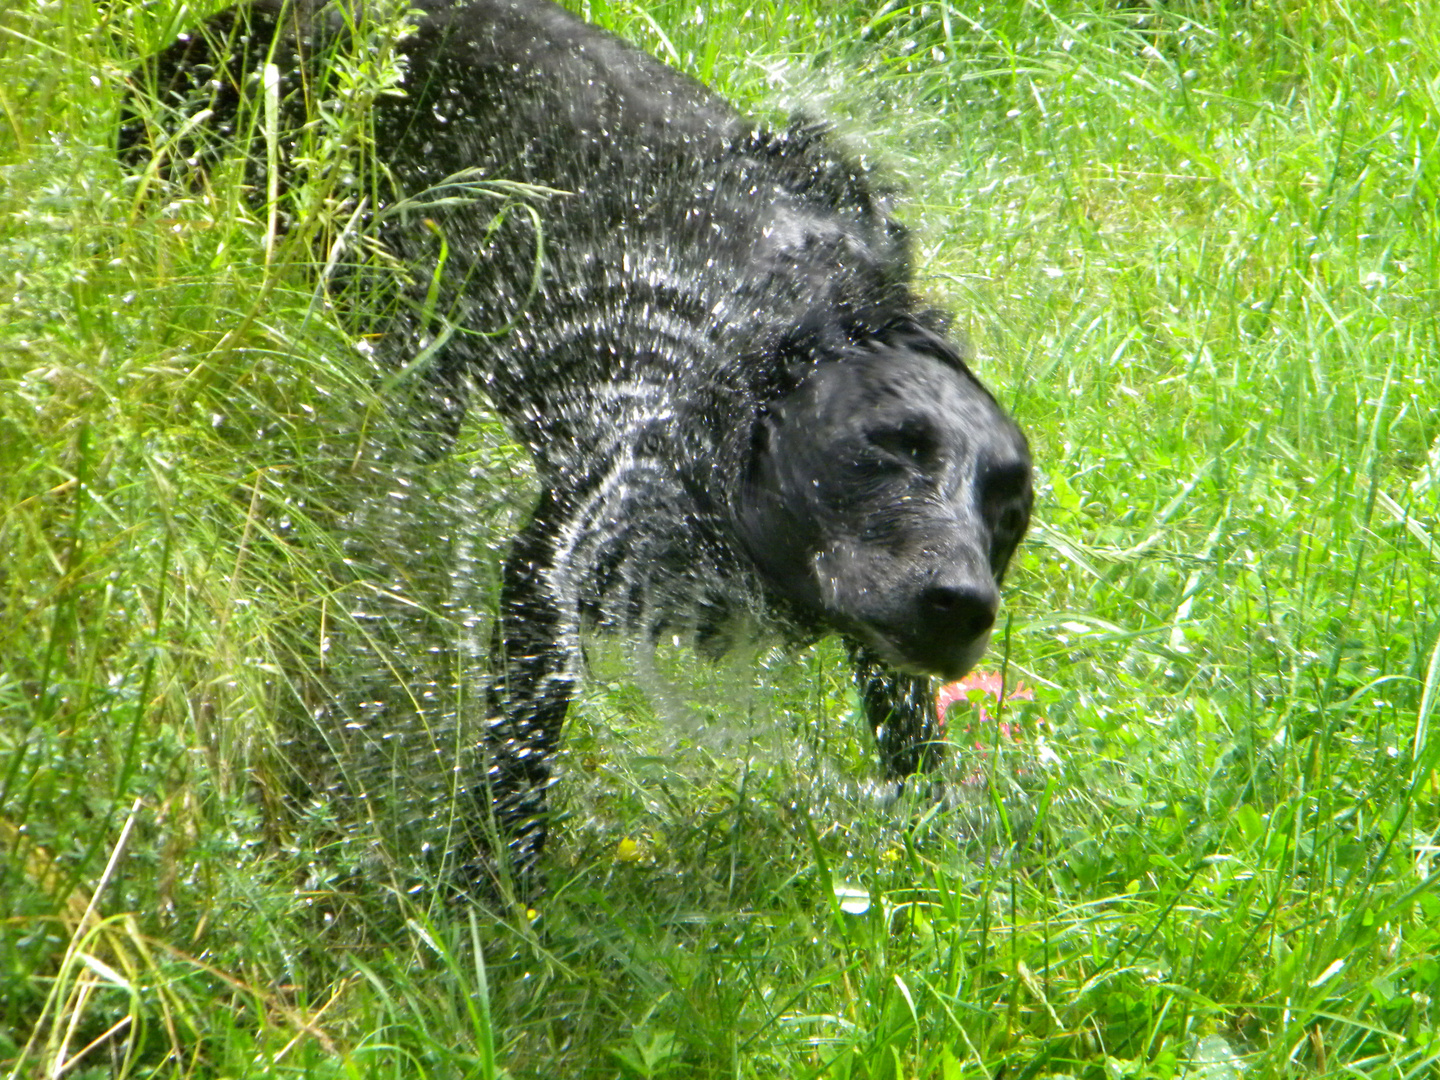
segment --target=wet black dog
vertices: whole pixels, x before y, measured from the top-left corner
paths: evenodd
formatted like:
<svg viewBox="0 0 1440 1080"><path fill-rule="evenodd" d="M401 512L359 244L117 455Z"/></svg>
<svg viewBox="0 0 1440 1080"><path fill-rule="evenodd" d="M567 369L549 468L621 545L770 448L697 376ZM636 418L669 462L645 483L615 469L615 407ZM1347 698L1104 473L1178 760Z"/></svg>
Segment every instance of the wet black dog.
<svg viewBox="0 0 1440 1080"><path fill-rule="evenodd" d="M638 635L687 634L702 652L718 653L757 625L796 642L834 631L845 637L885 775L899 779L934 762L936 727L931 677L959 678L980 658L996 615L999 583L1028 522L1032 488L1027 444L911 291L906 238L871 179L816 126L771 132L746 120L704 87L543 0L430 1L402 50L409 64L404 97L381 98L374 111L375 144L393 190L376 228L387 248L418 270L415 301L390 334L425 357L433 426L454 432L469 388L478 386L534 456L544 492L505 566L482 794L525 871L543 846L551 757L581 669L581 627L596 625ZM277 64L290 118L323 82L313 60L344 22L328 9L301 13L266 2L228 11L160 56L150 75L186 116L208 103L222 129L263 61ZM483 175L560 189L529 212L501 213L476 180ZM130 121L121 142L140 142L143 126Z"/></svg>

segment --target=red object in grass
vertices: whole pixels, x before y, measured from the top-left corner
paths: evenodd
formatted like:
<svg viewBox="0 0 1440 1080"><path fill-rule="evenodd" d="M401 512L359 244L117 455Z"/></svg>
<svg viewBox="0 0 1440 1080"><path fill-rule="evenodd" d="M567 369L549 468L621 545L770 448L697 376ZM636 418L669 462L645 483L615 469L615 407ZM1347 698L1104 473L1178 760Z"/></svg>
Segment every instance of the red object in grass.
<svg viewBox="0 0 1440 1080"><path fill-rule="evenodd" d="M1034 692L1018 680L1007 692L1000 673L974 672L960 680L943 685L936 696L937 717L942 728L946 726L947 715L953 705L961 704L975 712L975 720L959 729L964 734L974 733L977 725L997 720L1006 701L1034 700ZM1021 735L1019 726L1000 720L1000 735L1018 739ZM974 701L969 696L977 692L983 696L980 701ZM983 745L978 739L975 744L976 749L983 749Z"/></svg>

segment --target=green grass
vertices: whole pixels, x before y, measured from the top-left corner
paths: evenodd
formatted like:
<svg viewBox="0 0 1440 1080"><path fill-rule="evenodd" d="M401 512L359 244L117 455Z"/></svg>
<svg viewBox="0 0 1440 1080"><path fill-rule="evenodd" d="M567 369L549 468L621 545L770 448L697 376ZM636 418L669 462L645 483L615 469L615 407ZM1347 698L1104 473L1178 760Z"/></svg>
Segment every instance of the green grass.
<svg viewBox="0 0 1440 1080"><path fill-rule="evenodd" d="M1010 707L1019 740L986 723L953 767L958 806L880 806L864 792L872 767L833 646L698 670L684 654L659 656L664 691L641 694L624 648L606 645L568 731L549 899L536 920L490 915L441 890L456 760L463 762L498 558L532 491L526 463L491 417L475 414L456 453L431 464L407 456L404 397L370 359L353 299L319 290L310 252L354 213L335 175L365 164L364 105L391 77L383 62L350 72L348 105L308 149L316 165L289 198L293 228L273 239L230 168L199 189L124 178L112 151L125 71L181 28L177 6L37 4L0 11L0 1063L13 1076L790 1077L1428 1077L1440 1061L1440 898L1435 887L1440 599L1434 568L1440 499L1437 285L1440 280L1440 7L1420 2L889 4L591 2L586 13L760 111L823 110L904 183L926 290L956 312L983 375L1030 433L1041 478L1035 528L1010 576L1006 626L988 663L1036 692Z"/></svg>

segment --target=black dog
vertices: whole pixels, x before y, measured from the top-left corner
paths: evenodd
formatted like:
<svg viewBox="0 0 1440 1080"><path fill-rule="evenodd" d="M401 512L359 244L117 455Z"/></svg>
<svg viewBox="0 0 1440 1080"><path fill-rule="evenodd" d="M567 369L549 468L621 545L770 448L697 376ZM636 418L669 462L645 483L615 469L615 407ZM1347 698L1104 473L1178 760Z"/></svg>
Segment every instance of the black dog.
<svg viewBox="0 0 1440 1080"><path fill-rule="evenodd" d="M907 239L866 174L813 125L773 133L750 123L701 85L543 0L426 1L417 32L400 46L408 61L405 98L381 98L373 112L376 147L394 185L391 211L375 222L385 246L419 271L416 302L391 325L391 338L425 354L433 425L454 435L468 388L477 385L534 455L544 494L508 558L496 634L484 797L523 872L542 850L551 757L581 669L580 631L589 624L640 635L687 633L702 653L720 653L746 625L801 642L835 630L845 638L885 775L899 779L933 763L936 725L931 677L959 678L986 648L1004 570L1027 525L1032 498L1028 446L910 290ZM257 66L269 58L283 70L288 102L320 85L312 58L337 33L337 17L263 2L228 11L157 58L158 84L189 113L208 101L222 129ZM531 213L498 213L473 184L479 174L559 189ZM130 121L121 142L136 143L142 127Z"/></svg>

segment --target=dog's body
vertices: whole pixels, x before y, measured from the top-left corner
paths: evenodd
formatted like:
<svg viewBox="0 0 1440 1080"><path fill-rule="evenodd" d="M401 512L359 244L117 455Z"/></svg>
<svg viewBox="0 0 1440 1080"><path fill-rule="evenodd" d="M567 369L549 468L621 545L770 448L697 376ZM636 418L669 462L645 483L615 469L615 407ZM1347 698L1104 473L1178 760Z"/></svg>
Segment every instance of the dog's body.
<svg viewBox="0 0 1440 1080"><path fill-rule="evenodd" d="M427 386L434 426L453 433L473 381L534 455L544 494L507 560L495 647L487 782L480 785L524 870L542 848L550 760L580 669L579 631L587 623L640 635L688 633L702 651L723 652L733 625L761 623L796 641L838 630L849 643L859 689L888 776L902 777L930 763L936 725L930 676L960 677L984 652L1005 567L1029 520L1031 470L1024 438L970 373L910 291L906 238L866 177L813 126L773 134L751 124L701 85L543 0L423 3L418 33L405 41L407 97L378 102L373 118L379 155L415 212L382 220L379 235L432 292L399 321L394 337L434 353ZM238 84L291 17L267 2L248 8L248 45L220 64L202 42L180 43L160 57L161 85L194 89L220 68L212 85ZM494 203L467 196L467 170L566 191L497 223ZM281 64L298 66L327 23L307 14L282 35ZM233 8L211 24L227 31L238 17Z"/></svg>

